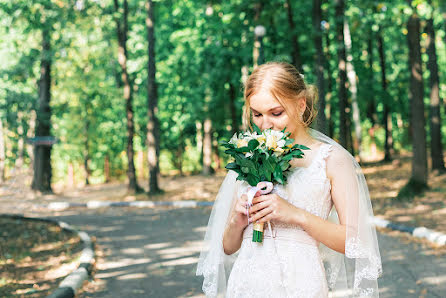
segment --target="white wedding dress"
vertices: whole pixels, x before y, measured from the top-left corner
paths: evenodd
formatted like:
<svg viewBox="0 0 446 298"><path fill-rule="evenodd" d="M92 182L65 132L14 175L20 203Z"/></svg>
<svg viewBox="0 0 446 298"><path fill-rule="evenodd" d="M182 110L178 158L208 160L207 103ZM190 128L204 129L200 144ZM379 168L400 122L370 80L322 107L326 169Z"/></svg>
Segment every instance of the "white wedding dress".
<svg viewBox="0 0 446 298"><path fill-rule="evenodd" d="M328 287L321 255L318 249L318 242L298 226L276 223L271 221L273 239L266 223L263 243L252 243L252 223L245 229L240 250L230 273L227 286L226 297L247 297L252 298L257 297L261 298L272 297L328 297ZM277 185L273 191L294 205L326 220L333 205L331 198L331 184L326 175L326 159L330 153L332 145L323 143L317 150L310 165L304 168L294 168L288 177L288 181L285 186ZM247 183L238 181L239 185L237 192L238 196L246 192Z"/></svg>

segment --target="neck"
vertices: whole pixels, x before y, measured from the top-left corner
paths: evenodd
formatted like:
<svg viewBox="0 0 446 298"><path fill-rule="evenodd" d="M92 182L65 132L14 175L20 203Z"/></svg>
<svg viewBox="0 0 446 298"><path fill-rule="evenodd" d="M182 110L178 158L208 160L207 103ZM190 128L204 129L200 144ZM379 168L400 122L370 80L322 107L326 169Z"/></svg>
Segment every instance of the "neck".
<svg viewBox="0 0 446 298"><path fill-rule="evenodd" d="M314 140L313 139L308 132L306 128L300 127L296 129L296 130L290 137L294 139L294 144L298 144L307 146L313 143Z"/></svg>

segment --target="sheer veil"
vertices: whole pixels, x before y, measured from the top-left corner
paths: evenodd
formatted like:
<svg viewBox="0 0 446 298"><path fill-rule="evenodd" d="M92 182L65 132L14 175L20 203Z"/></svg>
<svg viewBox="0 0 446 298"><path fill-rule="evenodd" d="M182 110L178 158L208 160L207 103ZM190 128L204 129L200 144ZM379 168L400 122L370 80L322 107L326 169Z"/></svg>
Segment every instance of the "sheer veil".
<svg viewBox="0 0 446 298"><path fill-rule="evenodd" d="M320 243L319 250L323 260L331 297L379 297L377 279L382 273L381 258L375 228L373 224L373 213L367 185L362 170L352 155L339 144L319 131L308 128L308 133L315 139L321 142L331 144L337 153L335 161L337 172L344 182L340 187L344 198L342 218L346 228L345 254L339 253ZM203 290L207 297L224 297L226 293L226 284L233 264L237 256L238 252L232 255L226 255L223 250L222 240L223 234L231 207L233 199L241 194L240 181L236 181L237 173L229 170L219 190L209 220L204 240L204 245L199 258L196 274L204 276ZM337 223L341 222L334 205L327 220Z"/></svg>

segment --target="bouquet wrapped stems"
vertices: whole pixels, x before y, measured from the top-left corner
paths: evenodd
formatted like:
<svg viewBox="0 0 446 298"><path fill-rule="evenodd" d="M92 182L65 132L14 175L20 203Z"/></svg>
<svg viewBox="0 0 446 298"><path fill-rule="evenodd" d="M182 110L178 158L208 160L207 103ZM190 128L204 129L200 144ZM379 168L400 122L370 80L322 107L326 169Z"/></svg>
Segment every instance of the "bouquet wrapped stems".
<svg viewBox="0 0 446 298"><path fill-rule="evenodd" d="M252 242L263 242L263 235L264 227L264 223L255 222L253 225L253 235Z"/></svg>

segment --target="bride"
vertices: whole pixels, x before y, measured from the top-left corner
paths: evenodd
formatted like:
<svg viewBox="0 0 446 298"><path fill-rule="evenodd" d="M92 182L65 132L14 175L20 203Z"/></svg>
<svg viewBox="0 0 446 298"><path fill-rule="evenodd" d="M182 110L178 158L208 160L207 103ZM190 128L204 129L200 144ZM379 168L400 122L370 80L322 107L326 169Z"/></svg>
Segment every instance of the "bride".
<svg viewBox="0 0 446 298"><path fill-rule="evenodd" d="M381 261L375 228L372 223L373 214L366 182L359 166L355 160L342 146L323 134L309 127L316 115L315 107L316 89L308 86L293 65L280 62L269 62L256 68L247 80L244 93L245 105L243 118L245 127L252 129L252 122L262 129L287 130L296 143L307 146L304 158L290 161L292 167L286 185L276 185L272 193L264 195L257 192L248 211L246 207L248 183L236 180L237 173L229 171L220 188L210 217L205 239L205 244L197 266L197 275L204 275L203 290L208 297L379 297L377 281L382 272ZM265 229L263 243L252 242L252 222L270 222L272 229Z"/></svg>

